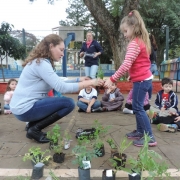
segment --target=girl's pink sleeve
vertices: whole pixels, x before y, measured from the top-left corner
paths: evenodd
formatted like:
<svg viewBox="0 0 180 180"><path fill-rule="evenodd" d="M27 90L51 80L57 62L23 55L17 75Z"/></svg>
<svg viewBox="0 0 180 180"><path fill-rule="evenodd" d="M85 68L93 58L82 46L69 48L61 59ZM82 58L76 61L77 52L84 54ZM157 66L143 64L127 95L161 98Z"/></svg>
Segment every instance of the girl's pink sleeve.
<svg viewBox="0 0 180 180"><path fill-rule="evenodd" d="M127 48L127 52L126 53L125 58L122 65L119 68L114 74L114 75L111 76L110 80L113 82L115 82L129 70L133 63L136 59L138 56L140 52L140 48L138 44L137 44L135 40L134 40L130 42Z"/></svg>

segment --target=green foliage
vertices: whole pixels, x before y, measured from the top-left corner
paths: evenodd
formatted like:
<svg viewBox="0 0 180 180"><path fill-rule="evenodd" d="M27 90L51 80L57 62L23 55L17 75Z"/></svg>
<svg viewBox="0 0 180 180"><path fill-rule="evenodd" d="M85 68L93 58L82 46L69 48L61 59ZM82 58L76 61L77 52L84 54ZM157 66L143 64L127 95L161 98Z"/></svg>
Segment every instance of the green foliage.
<svg viewBox="0 0 180 180"><path fill-rule="evenodd" d="M177 44L174 48L169 50L169 59L172 59L180 57L180 46L178 45Z"/></svg>
<svg viewBox="0 0 180 180"><path fill-rule="evenodd" d="M2 72L3 79L5 82L4 72L2 67L2 63L3 59L10 57L14 58L15 60L19 59L23 59L25 56L26 49L25 46L22 45L19 40L11 36L10 36L9 32L11 32L13 27L14 26L5 22L4 21L1 25L0 30L0 56Z"/></svg>
<svg viewBox="0 0 180 180"><path fill-rule="evenodd" d="M70 136L69 132L65 131L64 136L64 140L66 141L70 141L71 139L71 134Z"/></svg>
<svg viewBox="0 0 180 180"><path fill-rule="evenodd" d="M108 138L106 141L110 146L112 149L117 149L117 146L112 138Z"/></svg>
<svg viewBox="0 0 180 180"><path fill-rule="evenodd" d="M51 157L50 155L45 156L46 153L51 151L47 150L43 151L42 152L40 147L39 147L32 147L28 150L29 152L24 155L23 160L23 161L30 160L34 162L36 164L39 162L46 163L44 162L48 162Z"/></svg>
<svg viewBox="0 0 180 180"><path fill-rule="evenodd" d="M119 157L115 157L110 159L110 163L111 162L113 167L116 169L122 169L122 166L118 166L117 162L119 162L117 161L121 162L122 165L124 165L124 161L123 157L124 159L123 155L125 151L132 143L132 141L128 142L127 143L127 139L125 136L120 142L118 146L117 146Z"/></svg>
<svg viewBox="0 0 180 180"><path fill-rule="evenodd" d="M144 145L140 150L137 158L130 157L127 162L128 163L125 163L130 165L130 170L125 169L127 170L125 171L131 172L131 171L135 172L139 174L142 174L143 171L147 171L149 172L149 176L148 179L151 180L149 179L153 180L156 177L164 178L163 177L164 174L167 178L168 177L171 175L166 171L168 170L168 166L166 162L162 160L162 157L157 153L153 150L149 150L149 146L148 143L150 139L151 138L147 135L145 135L144 138ZM142 177L141 177L141 180L145 179Z"/></svg>
<svg viewBox="0 0 180 180"><path fill-rule="evenodd" d="M104 71L102 69L101 65L99 65L97 73L97 78L103 79L104 77Z"/></svg>
<svg viewBox="0 0 180 180"><path fill-rule="evenodd" d="M52 150L55 152L53 153L58 153L58 154L62 153L63 145L61 141L58 145L54 145L52 148Z"/></svg>
<svg viewBox="0 0 180 180"><path fill-rule="evenodd" d="M55 144L57 144L60 136L60 127L57 123L52 129L52 130L47 132L47 138L52 142Z"/></svg>
<svg viewBox="0 0 180 180"><path fill-rule="evenodd" d="M72 161L73 164L78 164L81 169L85 169L85 165L86 166L83 162L84 161L91 161L93 157L94 158L97 157L96 152L93 148L93 150L88 150L86 146L80 145L76 145L72 150L72 152L75 156L75 160Z"/></svg>

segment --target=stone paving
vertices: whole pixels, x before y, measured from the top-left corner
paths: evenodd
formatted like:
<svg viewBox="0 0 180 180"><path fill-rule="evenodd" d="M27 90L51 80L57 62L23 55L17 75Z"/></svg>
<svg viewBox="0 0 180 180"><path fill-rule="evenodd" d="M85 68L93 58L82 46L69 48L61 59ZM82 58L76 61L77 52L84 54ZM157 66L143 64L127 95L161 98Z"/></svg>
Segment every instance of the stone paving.
<svg viewBox="0 0 180 180"><path fill-rule="evenodd" d="M82 113L77 112L77 106L72 113L57 122L61 127L62 135L66 129L69 131L72 137L71 149L65 150L64 151L66 154L64 163L58 164L51 162L44 169L77 169L77 165L73 165L72 162L73 157L71 153L72 149L77 143L75 136L75 132L79 127L84 129L87 128L91 128L95 120L97 120L105 126L111 125L112 127L106 135L106 138L111 137L119 144L120 140L124 137L126 133L131 131L135 129L136 124L134 115L123 114L122 111L113 112L95 113L88 114ZM32 168L31 162L28 161L24 162L22 161L23 155L27 152L30 147L35 146L40 146L43 150L48 149L48 144L39 144L32 140L26 138L25 123L19 121L12 115L4 115L3 112L0 116L0 179L5 179L5 175L1 172L4 169L27 169L31 170ZM179 154L180 144L180 132L172 133L165 132L161 132L157 130L156 125L152 125L153 132L158 143L156 147L149 148L152 149L159 153L166 161L171 169L178 169L180 166L180 158ZM92 159L92 169L102 170L105 169L112 168L109 161L110 155L110 149L109 145L105 141L105 149L106 153L104 157ZM138 152L139 148L132 145L125 151L128 156L136 156ZM77 98L77 94L69 94L66 96L72 97L76 102ZM0 95L0 101L3 106L3 95ZM46 131L50 130L54 125L54 124L45 129ZM154 93L151 104L153 104L155 97ZM70 176L69 178L59 178L63 180L68 179L74 176ZM98 99L101 100L102 95L98 95ZM177 94L180 100L180 95L178 92ZM93 178L94 180L100 178ZM126 94L123 96L126 98ZM174 179L180 179L179 177ZM126 178L120 178L125 180ZM75 176L73 179L76 180Z"/></svg>

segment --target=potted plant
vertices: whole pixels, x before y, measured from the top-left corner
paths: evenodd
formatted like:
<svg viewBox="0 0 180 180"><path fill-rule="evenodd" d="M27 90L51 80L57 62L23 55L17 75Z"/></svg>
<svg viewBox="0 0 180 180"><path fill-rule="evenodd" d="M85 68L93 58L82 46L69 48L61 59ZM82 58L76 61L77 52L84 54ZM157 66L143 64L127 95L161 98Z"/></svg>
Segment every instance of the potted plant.
<svg viewBox="0 0 180 180"><path fill-rule="evenodd" d="M149 143L150 138L146 133L144 136L144 144L142 148L140 150L138 154L137 158L130 157L127 161L127 163L130 167L130 170L126 169L123 169L126 171L130 173L129 176L129 180L140 180L147 179L143 177L143 171L148 171L149 174L148 179L154 179L155 177L159 177L163 180L164 176L169 177L170 175L171 174L167 172L168 168L168 166L166 162L162 160L162 157L157 153L153 150L149 150L148 141Z"/></svg>
<svg viewBox="0 0 180 180"><path fill-rule="evenodd" d="M65 130L64 139L64 148L65 150L70 148L70 143L72 140L71 139L71 135L66 131Z"/></svg>
<svg viewBox="0 0 180 180"><path fill-rule="evenodd" d="M92 158L93 158L97 157L95 153L95 152L94 148L93 150L88 150L86 146L84 145L77 145L73 148L72 152L75 156L75 160L72 161L73 164L78 164L78 168L79 180L90 180L90 174L91 162Z"/></svg>
<svg viewBox="0 0 180 180"><path fill-rule="evenodd" d="M97 134L96 139L93 146L96 154L98 157L103 157L105 154L104 142L99 138L99 134L98 136Z"/></svg>
<svg viewBox="0 0 180 180"><path fill-rule="evenodd" d="M50 140L49 147L50 150L53 149L53 146L57 146L58 144L58 140L60 136L60 127L57 123L52 129L52 130L47 132L47 138Z"/></svg>
<svg viewBox="0 0 180 180"><path fill-rule="evenodd" d="M108 138L106 141L109 145L111 148L111 156L112 158L113 154L118 152L118 150L117 146L112 138Z"/></svg>
<svg viewBox="0 0 180 180"><path fill-rule="evenodd" d="M105 135L108 131L110 127L111 126L105 126L107 127L102 126L102 124L97 121L99 120L95 120L94 123L93 128L95 129L94 138L94 145L93 145L96 152L96 155L99 157L101 157L105 155L104 143L104 139Z"/></svg>
<svg viewBox="0 0 180 180"><path fill-rule="evenodd" d="M39 147L32 147L28 150L30 151L24 155L23 160L23 161L30 160L31 160L32 164L33 164L32 179L38 179L42 177L43 176L44 164L47 164L49 160L52 157L49 155L45 156L46 153L50 151L49 150L41 151L41 148Z"/></svg>
<svg viewBox="0 0 180 180"><path fill-rule="evenodd" d="M54 151L53 160L54 162L59 163L63 163L65 158L65 153L62 152L63 146L63 144L62 139L59 144L55 146L54 145L52 150Z"/></svg>
<svg viewBox="0 0 180 180"><path fill-rule="evenodd" d="M120 143L118 147L118 152L113 154L111 159L110 160L112 164L113 167L118 170L118 169L122 169L120 168L125 167L127 156L124 152L132 143L132 141L128 142L127 143L127 139L125 136Z"/></svg>

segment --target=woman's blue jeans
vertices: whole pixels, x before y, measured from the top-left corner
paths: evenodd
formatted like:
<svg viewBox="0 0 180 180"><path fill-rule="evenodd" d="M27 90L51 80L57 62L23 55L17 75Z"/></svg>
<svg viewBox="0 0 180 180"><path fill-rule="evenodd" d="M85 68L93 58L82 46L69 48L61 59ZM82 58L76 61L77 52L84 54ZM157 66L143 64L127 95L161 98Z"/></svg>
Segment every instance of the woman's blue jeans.
<svg viewBox="0 0 180 180"><path fill-rule="evenodd" d="M144 101L146 94L151 86L152 82L152 80L144 80L146 81L138 82L134 82L133 85L133 101L132 105L134 114L135 112L136 119L137 131L144 134L145 133L149 135L150 136L152 135L152 131L149 118L148 117L144 109Z"/></svg>
<svg viewBox="0 0 180 180"><path fill-rule="evenodd" d="M66 97L62 96L64 97L48 97L37 101L32 108L25 113L21 115L15 115L15 117L21 121L25 122L29 122L38 121L43 119L51 115L56 112L57 112L60 117L61 118L65 116L70 113L74 109L75 105L74 100L70 98Z"/></svg>
<svg viewBox="0 0 180 180"><path fill-rule="evenodd" d="M96 78L96 74L98 69L98 66L96 65L92 65L91 67L85 66L85 76L89 76L93 79Z"/></svg>
<svg viewBox="0 0 180 180"><path fill-rule="evenodd" d="M88 105L87 103L80 101L78 101L77 104L77 106L81 109L86 112ZM94 104L93 104L91 108L93 109L97 109L97 108L101 107L101 102L98 100L96 100Z"/></svg>

